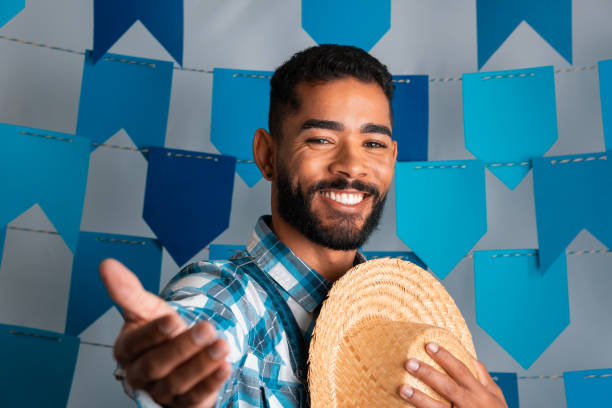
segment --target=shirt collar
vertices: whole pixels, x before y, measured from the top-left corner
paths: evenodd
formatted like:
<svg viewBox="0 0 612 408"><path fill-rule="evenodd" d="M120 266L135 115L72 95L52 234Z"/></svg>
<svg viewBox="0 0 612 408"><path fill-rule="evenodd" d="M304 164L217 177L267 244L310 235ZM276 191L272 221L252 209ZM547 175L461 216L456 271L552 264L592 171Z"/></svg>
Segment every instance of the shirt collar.
<svg viewBox="0 0 612 408"><path fill-rule="evenodd" d="M253 257L259 268L271 277L299 304L306 310L312 313L323 301L331 287L331 283L308 265L283 244L269 227L271 216L261 216L256 224L254 230L246 248L248 253ZM364 262L366 258L358 250L355 260L354 265Z"/></svg>

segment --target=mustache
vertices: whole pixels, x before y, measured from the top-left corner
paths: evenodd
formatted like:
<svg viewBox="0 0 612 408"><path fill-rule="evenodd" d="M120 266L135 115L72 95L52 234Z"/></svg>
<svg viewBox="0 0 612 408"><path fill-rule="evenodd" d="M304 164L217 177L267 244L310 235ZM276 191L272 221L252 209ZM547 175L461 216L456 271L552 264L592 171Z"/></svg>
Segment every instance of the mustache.
<svg viewBox="0 0 612 408"><path fill-rule="evenodd" d="M309 195L313 195L319 191L331 189L336 190L352 189L372 195L376 198L380 198L380 191L374 185L368 184L358 180L350 181L346 179L336 179L334 180L321 180L317 182L312 186L310 188L308 192Z"/></svg>

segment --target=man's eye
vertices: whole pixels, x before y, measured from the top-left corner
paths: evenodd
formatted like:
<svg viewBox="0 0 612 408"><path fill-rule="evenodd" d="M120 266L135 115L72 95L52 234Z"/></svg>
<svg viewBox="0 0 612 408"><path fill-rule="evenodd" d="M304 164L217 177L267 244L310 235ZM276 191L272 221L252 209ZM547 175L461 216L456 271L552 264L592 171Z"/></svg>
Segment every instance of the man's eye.
<svg viewBox="0 0 612 408"><path fill-rule="evenodd" d="M329 140L321 138L311 138L307 140L307 143L318 144L329 144L330 142Z"/></svg>
<svg viewBox="0 0 612 408"><path fill-rule="evenodd" d="M370 141L365 143L365 146L369 148L382 148L386 147L385 145L379 142L374 141Z"/></svg>

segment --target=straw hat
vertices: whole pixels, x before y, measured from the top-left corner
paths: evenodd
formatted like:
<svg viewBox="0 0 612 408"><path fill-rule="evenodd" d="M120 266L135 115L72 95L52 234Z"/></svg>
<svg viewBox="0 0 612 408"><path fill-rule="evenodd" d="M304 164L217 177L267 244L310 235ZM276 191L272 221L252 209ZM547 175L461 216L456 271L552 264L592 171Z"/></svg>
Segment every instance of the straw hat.
<svg viewBox="0 0 612 408"><path fill-rule="evenodd" d="M457 306L439 281L423 269L409 262L396 259L383 258L366 262L351 269L333 285L317 319L310 346L308 381L312 408L381 407L413 407L399 396L398 389L401 384L407 384L450 406L449 402L428 386L415 378L404 369L404 363L409 358L416 358L446 372L429 357L424 347L427 342L434 341L448 350L466 365L475 376L476 372L471 356L476 356L470 332Z"/></svg>

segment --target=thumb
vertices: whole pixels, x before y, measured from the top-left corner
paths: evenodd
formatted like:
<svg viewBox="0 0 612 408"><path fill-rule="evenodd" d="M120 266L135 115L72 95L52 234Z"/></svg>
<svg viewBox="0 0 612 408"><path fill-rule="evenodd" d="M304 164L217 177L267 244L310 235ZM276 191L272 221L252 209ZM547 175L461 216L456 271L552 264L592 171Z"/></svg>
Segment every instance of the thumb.
<svg viewBox="0 0 612 408"><path fill-rule="evenodd" d="M149 321L168 314L175 313L174 309L170 305L154 294L146 291L140 282L138 277L117 260L109 258L104 260L99 267L100 275L112 300L123 310L124 317L126 321L133 322Z"/></svg>

